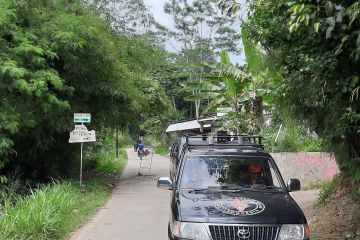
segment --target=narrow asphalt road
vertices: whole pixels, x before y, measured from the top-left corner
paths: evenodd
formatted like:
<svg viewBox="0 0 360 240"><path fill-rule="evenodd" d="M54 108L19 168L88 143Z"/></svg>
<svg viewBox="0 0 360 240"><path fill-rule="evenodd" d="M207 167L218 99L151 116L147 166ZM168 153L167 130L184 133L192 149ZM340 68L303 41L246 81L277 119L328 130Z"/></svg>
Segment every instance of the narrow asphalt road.
<svg viewBox="0 0 360 240"><path fill-rule="evenodd" d="M163 240L167 239L167 228L169 213L169 191L157 189L156 187L157 179L161 176L169 176L169 159L158 155L154 153L151 174L139 176L138 173L140 161L132 149L128 149L128 163L120 179L120 182L105 205L91 218L89 222L76 231L70 236L69 240L142 240L146 239L153 240ZM318 190L313 190L309 191L302 191L291 193L300 206L304 211L306 215L310 214L314 202L319 194ZM145 160L144 165L150 162ZM147 170L143 170L144 175Z"/></svg>
<svg viewBox="0 0 360 240"><path fill-rule="evenodd" d="M90 221L70 236L70 240L142 240L146 239L153 240L160 240L167 239L167 228L169 212L169 191L157 189L156 184L159 176L169 176L169 162L168 158L154 154L152 165L151 175L147 175L139 176L138 173L140 161L136 154L132 149L127 149L128 159L128 163L120 179L120 182L105 205L90 220ZM150 163L149 158L145 157L143 163L144 166ZM145 175L148 171L144 169L142 171Z"/></svg>

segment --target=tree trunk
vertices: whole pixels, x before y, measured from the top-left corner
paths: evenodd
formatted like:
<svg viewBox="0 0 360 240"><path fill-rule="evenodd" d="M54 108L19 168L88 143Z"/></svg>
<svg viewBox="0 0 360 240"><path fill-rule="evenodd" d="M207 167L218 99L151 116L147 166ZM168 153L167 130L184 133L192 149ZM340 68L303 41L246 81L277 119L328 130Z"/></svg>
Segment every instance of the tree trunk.
<svg viewBox="0 0 360 240"><path fill-rule="evenodd" d="M358 134L348 134L346 137L347 143L349 150L349 157L352 158L360 158L360 135Z"/></svg>
<svg viewBox="0 0 360 240"><path fill-rule="evenodd" d="M70 5L74 4L76 0L68 0L68 4ZM80 14L81 13L77 10L75 10L75 16L79 16Z"/></svg>
<svg viewBox="0 0 360 240"><path fill-rule="evenodd" d="M192 118L193 110L193 102L190 102L190 111L189 118L191 119Z"/></svg>
<svg viewBox="0 0 360 240"><path fill-rule="evenodd" d="M253 112L256 119L259 125L262 126L264 125L263 105L263 101L262 97L260 97L256 96L253 100Z"/></svg>
<svg viewBox="0 0 360 240"><path fill-rule="evenodd" d="M173 106L176 110L176 104L175 97L172 97Z"/></svg>
<svg viewBox="0 0 360 240"><path fill-rule="evenodd" d="M196 100L195 102L195 106L196 110L195 108L196 112L196 119L199 119L200 113L200 105L201 101L200 100Z"/></svg>

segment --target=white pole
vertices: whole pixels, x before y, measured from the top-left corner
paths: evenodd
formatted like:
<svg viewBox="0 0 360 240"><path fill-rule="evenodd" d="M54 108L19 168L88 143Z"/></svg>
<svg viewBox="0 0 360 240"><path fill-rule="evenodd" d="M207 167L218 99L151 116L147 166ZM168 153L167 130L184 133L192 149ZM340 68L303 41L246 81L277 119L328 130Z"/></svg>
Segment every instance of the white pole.
<svg viewBox="0 0 360 240"><path fill-rule="evenodd" d="M276 136L276 138L274 143L277 144L278 139L280 135L283 125L282 123L279 128L278 132Z"/></svg>
<svg viewBox="0 0 360 240"><path fill-rule="evenodd" d="M82 169L83 155L83 142L81 142L81 155L80 170L80 188L82 188Z"/></svg>

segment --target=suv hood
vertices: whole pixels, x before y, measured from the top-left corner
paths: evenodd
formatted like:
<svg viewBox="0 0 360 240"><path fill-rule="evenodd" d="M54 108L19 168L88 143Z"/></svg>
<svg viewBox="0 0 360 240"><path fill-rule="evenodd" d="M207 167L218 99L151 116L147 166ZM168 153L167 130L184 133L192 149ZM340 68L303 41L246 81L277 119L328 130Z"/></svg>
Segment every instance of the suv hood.
<svg viewBox="0 0 360 240"><path fill-rule="evenodd" d="M254 191L249 190L231 191L206 191L194 192L186 190L177 190L176 195L177 201L176 205L179 215L181 221L212 223L223 223L232 224L230 223L243 224L305 224L306 220L301 210L297 204L288 193L269 191Z"/></svg>

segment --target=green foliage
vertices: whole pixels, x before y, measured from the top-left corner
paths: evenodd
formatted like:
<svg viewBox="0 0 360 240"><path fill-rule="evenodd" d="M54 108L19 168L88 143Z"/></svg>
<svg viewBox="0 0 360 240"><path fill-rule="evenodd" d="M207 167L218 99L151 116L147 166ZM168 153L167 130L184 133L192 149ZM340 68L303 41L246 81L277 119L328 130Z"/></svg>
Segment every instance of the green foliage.
<svg viewBox="0 0 360 240"><path fill-rule="evenodd" d="M145 145L153 146L153 147L161 145L169 147L173 143L176 138L177 137L164 131L168 127L169 123L179 121L183 114L171 107L166 113L161 115L157 117L150 118L140 125L140 130L145 137Z"/></svg>
<svg viewBox="0 0 360 240"><path fill-rule="evenodd" d="M185 50L200 50L202 54L199 57L203 60L210 60L207 56L214 57L214 54L219 54L222 49L231 52L240 52L236 42L241 38L234 28L239 19L233 17L220 14L216 1L206 0L195 0L191 2L183 1L168 1L163 8L166 13L171 14L175 23L175 31L169 34L180 42L182 43ZM209 31L204 29L209 28Z"/></svg>
<svg viewBox="0 0 360 240"><path fill-rule="evenodd" d="M109 157L109 155L100 155L100 158L97 163L96 169L98 172L105 173L115 173L120 172L125 168L127 157L126 149L122 148L120 149L119 150L119 160L116 160L116 159L112 153ZM115 153L115 151L112 152Z"/></svg>
<svg viewBox="0 0 360 240"><path fill-rule="evenodd" d="M109 174L119 173L123 170L126 165L127 161L126 148L133 145L133 140L127 132L122 133L118 133L119 154L119 158L116 160L116 130L104 127L101 127L96 133L97 141L91 144L84 145L84 158L83 165L84 171L93 172L97 172ZM78 169L76 168L72 175L77 177L78 173Z"/></svg>
<svg viewBox="0 0 360 240"><path fill-rule="evenodd" d="M89 157L84 161L89 161L88 168L94 167L96 171L103 173L107 173L112 174L121 172L124 168L127 162L127 156L125 146L119 149L119 159L116 159L116 152L115 137L116 136L112 135L105 138L100 149L95 153L91 153ZM122 141L119 142L122 144Z"/></svg>
<svg viewBox="0 0 360 240"><path fill-rule="evenodd" d="M113 30L117 32L120 35L136 35L140 32L152 32L157 25L150 11L146 5L143 0L128 0L124 1L116 0L118 1L110 0L89 0L86 2L90 3L90 7L94 8L101 14L103 19L104 19L112 25Z"/></svg>
<svg viewBox="0 0 360 240"><path fill-rule="evenodd" d="M318 205L322 204L326 203L325 202L332 193L333 191L337 185L339 181L338 182L339 177L334 177L334 179L330 182L324 184L320 192L318 201L317 202Z"/></svg>
<svg viewBox="0 0 360 240"><path fill-rule="evenodd" d="M160 146L155 146L154 149L155 152L160 155L164 156L169 153L169 148L170 147L166 146L158 145Z"/></svg>
<svg viewBox="0 0 360 240"><path fill-rule="evenodd" d="M323 189L325 185L329 184L330 181L328 180L324 181L321 181L313 182L308 185L304 187L301 187L302 192L303 191L314 190L319 189Z"/></svg>
<svg viewBox="0 0 360 240"><path fill-rule="evenodd" d="M254 75L258 75L263 71L265 70L264 58L256 45L248 37L245 29L242 29L242 41L244 46L244 50L246 58L246 61L250 72Z"/></svg>
<svg viewBox="0 0 360 240"><path fill-rule="evenodd" d="M123 147L132 146L134 143L134 139L132 138L128 132L124 132L119 134L119 143L120 147L125 148Z"/></svg>
<svg viewBox="0 0 360 240"><path fill-rule="evenodd" d="M268 91L260 88L253 88L253 78L247 72L232 64L228 54L226 51L222 51L220 55L220 62L207 62L206 66L211 69L210 73L201 83L191 82L187 82L182 84L187 91L193 91L193 95L185 97L185 100L209 100L208 105L202 113L203 116L216 112L216 108L220 106L230 107L232 109L224 118L224 123L223 130L229 130L238 133L251 133L253 134L258 131L258 123L256 120L256 103L260 103L261 113L262 115L262 101L261 97Z"/></svg>
<svg viewBox="0 0 360 240"><path fill-rule="evenodd" d="M178 85L189 82L189 84L202 83L205 81L205 76L209 73L209 69L203 65L204 62L215 61L217 56L222 50L226 50L232 53L239 53L239 41L240 37L235 28L238 22L237 18L220 14L216 1L209 0L181 1L174 1L168 0L164 7L165 12L171 15L175 24L174 30L169 31L169 37L175 39L180 45L180 49L176 49L178 53L174 56L174 61L172 72L176 72L170 79L175 78L179 84L169 85L170 89L173 89L172 93L174 97L174 105L180 112L184 112L191 118L199 118L202 109L206 108L208 100L214 97L214 94L205 93L199 88L179 88ZM187 101L193 101L190 103L184 102L184 96L194 95L186 98ZM195 96L201 93L201 99Z"/></svg>
<svg viewBox="0 0 360 240"><path fill-rule="evenodd" d="M284 127L276 144L275 142L276 136L278 132L279 126L269 126L263 128L261 134L264 138L264 144L266 148L269 152L296 152L300 151L305 152L324 152L328 151L328 147L323 140L309 133L307 128L302 123L296 122L287 122Z"/></svg>
<svg viewBox="0 0 360 240"><path fill-rule="evenodd" d="M118 35L113 31L111 23L102 19L98 10L87 1L43 0L34 1L20 0L5 0L0 2L0 156L0 174L4 175L19 166L23 179L30 178L40 181L49 181L50 177L66 176L78 157L77 146L67 144L68 134L73 129L71 119L74 112L92 112L92 122L89 128L97 130L103 126L123 129L136 118L139 122L148 117L156 116L165 111L170 104L163 88L154 77L157 70L166 60L166 52L146 36Z"/></svg>
<svg viewBox="0 0 360 240"><path fill-rule="evenodd" d="M204 116L210 111L214 111L216 107L223 104L227 104L231 106L234 112L242 111L240 110L238 104L242 97L242 103L250 99L250 93L246 92L250 82L249 76L246 73L235 66L230 62L228 54L226 51L222 51L220 55L221 62L210 62L205 64L214 71L210 75L205 81L200 83L192 82L183 83L183 85L188 91L195 90L201 91L200 93L196 92L196 94L186 97L185 100L203 99L201 100L212 99L207 108L203 113Z"/></svg>
<svg viewBox="0 0 360 240"><path fill-rule="evenodd" d="M281 0L272 1L267 0L250 2L249 17L244 26L249 38L255 43L259 43L265 52L270 58L281 76L274 81L275 85L274 103L281 116L290 116L294 119L307 122L311 128L315 130L323 140L332 144L331 150L336 151L338 160L341 170L352 175L355 179L360 180L360 166L357 160L360 156L360 128L358 116L360 110L359 99L354 97L360 84L358 32L360 22L358 12L359 1L305 1L305 2ZM233 1L222 1L229 3L227 6L233 7Z"/></svg>
<svg viewBox="0 0 360 240"><path fill-rule="evenodd" d="M0 218L0 239L16 240L21 239L27 240L56 239L62 239L68 236L68 234L82 224L89 215L95 212L96 208L101 206L105 201L109 193L102 181L88 183L85 193L81 193L78 187L78 183L64 182L55 183L41 188L33 192L30 196L22 197L14 205L7 201L4 206L0 208L1 213Z"/></svg>

